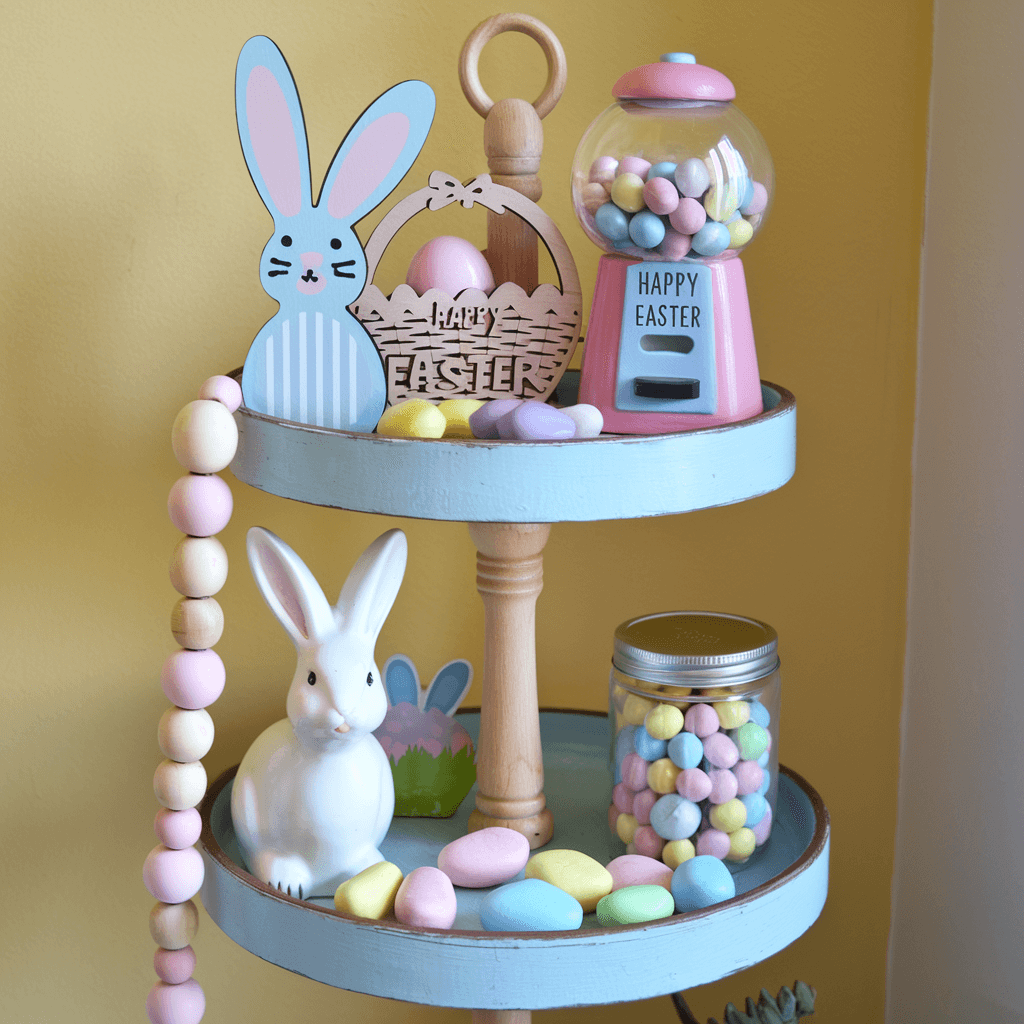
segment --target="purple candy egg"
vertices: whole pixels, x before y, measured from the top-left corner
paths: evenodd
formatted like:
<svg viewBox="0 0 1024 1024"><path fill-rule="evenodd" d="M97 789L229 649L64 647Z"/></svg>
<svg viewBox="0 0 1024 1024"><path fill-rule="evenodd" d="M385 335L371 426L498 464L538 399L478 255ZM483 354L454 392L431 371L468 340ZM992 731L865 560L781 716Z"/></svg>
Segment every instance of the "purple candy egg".
<svg viewBox="0 0 1024 1024"><path fill-rule="evenodd" d="M519 399L497 399L486 403L470 415L468 422L475 439L494 439L499 437L497 422L523 400Z"/></svg>
<svg viewBox="0 0 1024 1024"><path fill-rule="evenodd" d="M575 436L576 424L573 419L543 401L528 400L520 403L497 422L499 437L507 439L535 441L548 440L567 440Z"/></svg>
<svg viewBox="0 0 1024 1024"><path fill-rule="evenodd" d="M739 753L735 743L724 733L718 732L704 738L703 745L705 756L713 767L729 769L739 761Z"/></svg>

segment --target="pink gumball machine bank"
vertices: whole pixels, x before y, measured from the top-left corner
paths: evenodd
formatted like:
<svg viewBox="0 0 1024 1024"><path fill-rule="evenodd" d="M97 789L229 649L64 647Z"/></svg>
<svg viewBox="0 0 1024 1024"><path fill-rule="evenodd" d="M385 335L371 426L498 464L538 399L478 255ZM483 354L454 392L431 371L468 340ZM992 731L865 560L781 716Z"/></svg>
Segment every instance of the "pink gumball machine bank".
<svg viewBox="0 0 1024 1024"><path fill-rule="evenodd" d="M771 202L775 175L767 146L753 124L732 104L736 89L724 74L697 63L691 54L674 53L624 74L612 88L616 102L595 119L581 140L574 159L571 187L575 211L588 237L602 248L581 371L580 401L601 409L606 431L637 434L669 433L740 421L763 412L757 358L741 253L762 227Z"/></svg>

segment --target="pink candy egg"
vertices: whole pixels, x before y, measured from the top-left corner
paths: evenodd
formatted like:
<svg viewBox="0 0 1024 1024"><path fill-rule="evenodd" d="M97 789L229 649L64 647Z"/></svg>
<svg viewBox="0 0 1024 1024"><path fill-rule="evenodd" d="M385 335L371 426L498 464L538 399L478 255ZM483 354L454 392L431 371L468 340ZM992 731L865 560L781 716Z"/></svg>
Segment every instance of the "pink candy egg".
<svg viewBox="0 0 1024 1024"><path fill-rule="evenodd" d="M709 705L701 703L692 706L686 711L684 719L684 729L695 734L702 739L718 731L719 727L719 720L714 708Z"/></svg>
<svg viewBox="0 0 1024 1024"><path fill-rule="evenodd" d="M644 183L643 194L648 209L659 215L669 215L679 206L680 198L678 191L673 183L664 177L655 177Z"/></svg>
<svg viewBox="0 0 1024 1024"><path fill-rule="evenodd" d="M178 850L193 846L199 839L201 832L201 816L195 808L176 811L162 807L156 814L154 822L154 830L159 841L167 848Z"/></svg>
<svg viewBox="0 0 1024 1024"><path fill-rule="evenodd" d="M648 788L647 779L648 762L635 753L630 753L623 758L621 769L622 782L629 788L638 793Z"/></svg>
<svg viewBox="0 0 1024 1024"><path fill-rule="evenodd" d="M635 885L659 885L670 890L673 870L664 863L648 856L626 854L616 858L607 865L607 869L612 876L613 882L613 890Z"/></svg>
<svg viewBox="0 0 1024 1024"><path fill-rule="evenodd" d="M755 761L745 760L736 764L732 770L737 782L737 795L747 795L756 791L761 785L763 778L763 770Z"/></svg>
<svg viewBox="0 0 1024 1024"><path fill-rule="evenodd" d="M235 379L227 376L219 375L208 378L200 388L198 395L200 399L218 401L232 413L238 409L242 401L241 387Z"/></svg>
<svg viewBox="0 0 1024 1024"><path fill-rule="evenodd" d="M692 235L701 229L705 224L707 216L704 206L696 199L684 197L669 215L669 221L672 227L681 234Z"/></svg>
<svg viewBox="0 0 1024 1024"><path fill-rule="evenodd" d="M438 236L423 245L411 259L405 282L420 295L433 287L453 297L468 288L474 288L488 293L496 287L493 274L483 254L469 242L456 236Z"/></svg>
<svg viewBox="0 0 1024 1024"><path fill-rule="evenodd" d="M438 868L447 875L454 885L471 888L483 888L508 882L524 869L530 854L529 842L525 836L511 829L495 826L472 832L453 841L443 848L438 855Z"/></svg>
<svg viewBox="0 0 1024 1024"><path fill-rule="evenodd" d="M632 808L636 794L621 782L614 786L613 791L613 803L618 812L623 813L632 813Z"/></svg>
<svg viewBox="0 0 1024 1024"><path fill-rule="evenodd" d="M739 752L734 742L724 733L719 732L705 737L703 741L704 755L713 767L720 768L731 768L739 759Z"/></svg>
<svg viewBox="0 0 1024 1024"><path fill-rule="evenodd" d="M633 838L633 845L638 855L656 859L660 858L666 841L660 837L650 825L642 825L637 828Z"/></svg>
<svg viewBox="0 0 1024 1024"><path fill-rule="evenodd" d="M223 691L226 679L225 667L218 654L210 649L200 650L178 650L169 655L162 666L161 685L164 693L176 706L191 710L203 708L215 702Z"/></svg>
<svg viewBox="0 0 1024 1024"><path fill-rule="evenodd" d="M712 793L712 782L708 774L698 768L684 769L676 778L676 791L686 799L698 804Z"/></svg>
<svg viewBox="0 0 1024 1024"><path fill-rule="evenodd" d="M654 805L660 798L661 794L655 792L652 790L648 789L635 795L632 805L632 813L640 825L650 825L650 812Z"/></svg>
<svg viewBox="0 0 1024 1024"><path fill-rule="evenodd" d="M394 908L396 919L403 924L427 928L450 929L455 920L457 909L456 895L451 880L442 870L430 866L423 866L413 869L403 880L396 896Z"/></svg>
<svg viewBox="0 0 1024 1024"><path fill-rule="evenodd" d="M205 997L202 989L194 979L190 979L180 984L168 984L163 981L158 981L149 992L146 1002L147 1013L152 1024L199 1024L205 1012Z"/></svg>
<svg viewBox="0 0 1024 1024"><path fill-rule="evenodd" d="M755 837L755 842L757 846L761 846L768 838L771 830L772 822L772 809L770 804L767 804L764 816L761 819L752 829Z"/></svg>
<svg viewBox="0 0 1024 1024"><path fill-rule="evenodd" d="M727 769L716 769L712 768L708 773L712 788L709 797L711 804L724 804L737 796L738 785L735 775Z"/></svg>
<svg viewBox="0 0 1024 1024"><path fill-rule="evenodd" d="M156 973L161 980L171 985L180 985L191 977L196 964L196 954L190 945L179 949L171 950L158 947L154 953L153 965Z"/></svg>
<svg viewBox="0 0 1024 1024"><path fill-rule="evenodd" d="M589 174L589 181L593 183L599 183L603 185L609 185L614 179L617 173L618 162L615 158L608 156L603 156L597 158L591 166Z"/></svg>
<svg viewBox="0 0 1024 1024"><path fill-rule="evenodd" d="M691 236L682 234L670 228L666 232L665 236L658 247L658 252L668 260L676 262L684 258L690 251L692 244Z"/></svg>
<svg viewBox="0 0 1024 1024"><path fill-rule="evenodd" d="M641 179L645 179L651 167L651 163L643 158L636 156L625 156L619 162L617 170L618 175L626 173L637 174Z"/></svg>
<svg viewBox="0 0 1024 1024"><path fill-rule="evenodd" d="M766 208L768 198L766 189L764 185L758 182L753 182L753 197L750 202L744 205L739 211L745 216L760 214Z"/></svg>
<svg viewBox="0 0 1024 1024"><path fill-rule="evenodd" d="M716 829L708 829L697 836L696 849L697 855L707 855L715 857L720 860L724 860L730 851L730 838L728 834Z"/></svg>
<svg viewBox="0 0 1024 1024"><path fill-rule="evenodd" d="M168 499L168 513L173 525L187 535L202 537L211 536L223 530L230 520L233 508L233 501L230 488L220 476L189 475L180 478L172 485Z"/></svg>
<svg viewBox="0 0 1024 1024"><path fill-rule="evenodd" d="M182 849L170 849L161 845L154 848L146 858L143 869L143 879L147 889L154 898L164 903L177 904L185 902L197 894L203 882L205 870L202 855L193 847Z"/></svg>

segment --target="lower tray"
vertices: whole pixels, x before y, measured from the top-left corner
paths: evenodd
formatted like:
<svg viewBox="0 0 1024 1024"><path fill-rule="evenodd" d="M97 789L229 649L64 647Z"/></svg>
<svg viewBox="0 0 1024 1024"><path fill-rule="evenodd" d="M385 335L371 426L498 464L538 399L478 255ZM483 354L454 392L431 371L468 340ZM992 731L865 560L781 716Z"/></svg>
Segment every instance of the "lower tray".
<svg viewBox="0 0 1024 1024"><path fill-rule="evenodd" d="M235 768L223 773L202 803L203 831L200 845L207 865L201 898L211 917L234 941L260 957L292 971L339 988L422 1004L481 1009L539 1009L646 999L708 983L766 959L799 937L819 916L827 893L829 830L828 814L818 794L798 775L782 767L773 835L758 855L734 871L738 896L717 906L644 925L604 928L589 914L579 932L503 933L480 931L478 907L486 891L458 889L459 912L453 931L438 931L356 918L334 911L331 900L301 901L271 889L246 872L230 820L230 794ZM550 847L579 849L605 863L625 849L607 830L609 792L607 717L575 712L540 713L545 772L545 793L555 819L555 836ZM404 871L435 862L440 848L465 832L475 789L451 819L395 819L381 852ZM475 740L479 714L458 716Z"/></svg>

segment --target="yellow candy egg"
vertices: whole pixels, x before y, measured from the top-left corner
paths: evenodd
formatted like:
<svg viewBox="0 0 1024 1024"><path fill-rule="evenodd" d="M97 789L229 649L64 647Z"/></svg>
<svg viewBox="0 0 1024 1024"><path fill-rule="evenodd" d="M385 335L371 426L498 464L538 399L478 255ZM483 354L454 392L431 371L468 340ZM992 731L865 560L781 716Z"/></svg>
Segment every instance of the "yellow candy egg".
<svg viewBox="0 0 1024 1024"><path fill-rule="evenodd" d="M683 712L677 707L669 704L659 704L646 715L644 725L651 737L661 740L669 740L680 732L683 728L684 718Z"/></svg>
<svg viewBox="0 0 1024 1024"><path fill-rule="evenodd" d="M649 766L647 773L648 786L655 792L661 794L667 794L675 791L676 779L682 770L672 762L670 758L666 757L655 761Z"/></svg>
<svg viewBox="0 0 1024 1024"><path fill-rule="evenodd" d="M655 702L630 693L623 704L622 713L628 723L632 725L639 725L643 724L647 714L655 707Z"/></svg>
<svg viewBox="0 0 1024 1024"><path fill-rule="evenodd" d="M334 901L335 908L339 911L360 917L379 920L388 915L393 909L396 896L403 879L402 871L394 864L385 861L371 866L340 885L335 892Z"/></svg>
<svg viewBox="0 0 1024 1024"><path fill-rule="evenodd" d="M724 803L712 806L709 817L711 824L714 828L730 834L745 826L747 815L747 808L740 799L734 798Z"/></svg>
<svg viewBox="0 0 1024 1024"><path fill-rule="evenodd" d="M753 233L753 227L741 217L732 221L725 226L729 229L730 239L730 248L738 248L746 244L751 240Z"/></svg>
<svg viewBox="0 0 1024 1024"><path fill-rule="evenodd" d="M644 181L639 175L632 173L625 173L617 176L612 184L611 191L611 199L619 208L627 212L637 212L645 208L645 202L643 194Z"/></svg>
<svg viewBox="0 0 1024 1024"><path fill-rule="evenodd" d="M704 206L709 218L719 222L727 220L738 208L740 199L737 181L730 181L717 185L712 185L704 197Z"/></svg>
<svg viewBox="0 0 1024 1024"><path fill-rule="evenodd" d="M694 857L696 853L693 843L688 839L667 842L662 851L662 859L665 864L674 870L682 863Z"/></svg>
<svg viewBox="0 0 1024 1024"><path fill-rule="evenodd" d="M734 729L746 723L750 718L750 705L745 701L726 701L713 704L713 707L718 716L722 729L727 730Z"/></svg>
<svg viewBox="0 0 1024 1024"><path fill-rule="evenodd" d="M526 864L525 877L540 879L554 885L579 901L585 913L594 912L599 900L612 891L614 881L610 872L596 860L580 852L571 850L546 850L534 855Z"/></svg>
<svg viewBox="0 0 1024 1024"><path fill-rule="evenodd" d="M749 858L754 851L756 844L756 838L754 832L746 827L741 827L730 834L730 849L726 856L726 860L741 862Z"/></svg>
<svg viewBox="0 0 1024 1024"><path fill-rule="evenodd" d="M446 424L442 435L446 438L470 438L474 436L469 425L469 417L485 404L482 400L472 399L448 399L440 402L436 408L444 417Z"/></svg>
<svg viewBox="0 0 1024 1024"><path fill-rule="evenodd" d="M615 722L615 729L616 735L624 726L629 724L621 713L622 712L616 711L614 716Z"/></svg>
<svg viewBox="0 0 1024 1024"><path fill-rule="evenodd" d="M442 412L429 401L422 399L410 399L386 409L377 426L377 433L386 436L402 438L441 438L444 434L447 422Z"/></svg>
<svg viewBox="0 0 1024 1024"><path fill-rule="evenodd" d="M632 814L624 813L620 813L616 821L616 832L619 838L627 844L632 842L636 831L638 827L637 819Z"/></svg>

